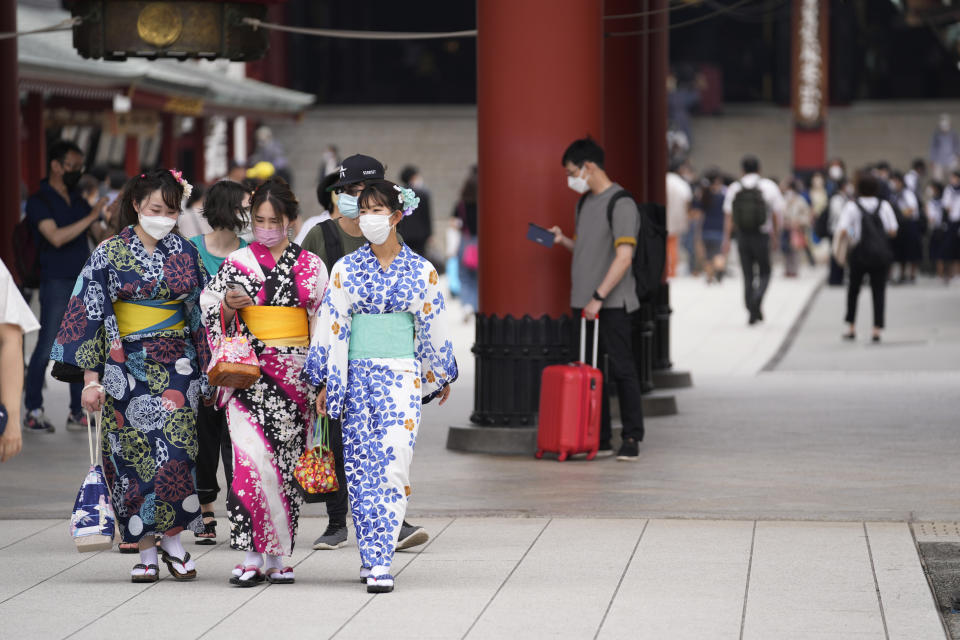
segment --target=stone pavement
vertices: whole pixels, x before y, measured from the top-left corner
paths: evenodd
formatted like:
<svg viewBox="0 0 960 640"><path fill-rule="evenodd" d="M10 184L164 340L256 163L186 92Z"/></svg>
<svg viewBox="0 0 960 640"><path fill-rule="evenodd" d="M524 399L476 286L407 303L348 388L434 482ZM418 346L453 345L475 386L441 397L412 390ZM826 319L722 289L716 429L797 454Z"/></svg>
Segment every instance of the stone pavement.
<svg viewBox="0 0 960 640"><path fill-rule="evenodd" d="M201 579L183 586L166 579L151 588L122 582L134 559L111 552L80 556L71 548L64 522L85 466L86 438L81 434L26 435L24 454L0 470L0 567L9 568L0 587L0 637L127 636L146 612L171 632L174 619L186 625L187 637L222 637L269 632L348 638L389 632L382 625L386 615L396 637L449 637L851 638L944 638L908 522L960 519L955 480L958 363L949 356L960 344L956 328L960 293L930 283L889 290L888 344L840 344L842 290L817 289L823 274L815 270L794 281L775 277L765 307L766 323L747 328L739 278L711 287L687 277L673 281L674 363L693 372L695 388L677 391L680 415L649 420L640 462L633 466L609 460L560 462L454 453L444 449L446 425L465 421L472 401L469 353L473 325L456 324L465 373L447 406L426 408L414 465L410 520L428 525L435 539L419 553L399 554L397 592L370 598L355 580L356 551L310 552L304 545L323 530L323 519L305 518L296 555L300 585L229 589L224 578L239 558L221 545L209 551L199 546ZM804 308L808 312L787 351L780 347ZM52 397L65 401L63 385L51 382ZM323 507L309 505L306 516L321 516ZM861 300L862 319L868 323L869 300Z"/></svg>
<svg viewBox="0 0 960 640"><path fill-rule="evenodd" d="M241 589L226 584L231 567L241 559L224 545L194 548L199 576L193 583L176 583L167 574L155 585L135 585L123 580L134 559L113 552L78 555L67 538L67 520L12 520L0 526L0 564L5 568L0 590L0 638L102 638L157 637L204 638L276 637L349 638L580 638L723 639L862 638L920 640L944 637L922 573L918 570L912 536L906 524L775 522L637 519L468 517L420 520L433 532L433 539L419 551L399 553L395 567L397 590L389 595L369 596L357 581L358 558L353 548L320 552L298 549L292 559L298 583ZM322 528L323 522L310 518L301 524L305 539Z"/></svg>

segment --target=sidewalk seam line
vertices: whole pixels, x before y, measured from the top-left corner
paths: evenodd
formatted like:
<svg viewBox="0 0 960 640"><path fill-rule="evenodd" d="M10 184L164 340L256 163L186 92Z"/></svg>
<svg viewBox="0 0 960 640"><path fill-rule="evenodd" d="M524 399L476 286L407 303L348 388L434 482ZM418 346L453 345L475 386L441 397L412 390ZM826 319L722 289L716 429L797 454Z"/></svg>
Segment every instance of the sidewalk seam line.
<svg viewBox="0 0 960 640"><path fill-rule="evenodd" d="M609 601L602 618L593 637L596 640L601 632L610 611L613 603L617 596L630 566L631 565L643 536L651 520L647 518L637 540L630 557L625 565L615 589Z"/></svg>
<svg viewBox="0 0 960 640"><path fill-rule="evenodd" d="M436 536L432 536L425 546L418 550L413 558L406 565L396 572L395 577L401 575L403 571L419 558L421 554L429 548L458 518L452 518L440 531ZM337 635L371 603L375 598L377 594L371 594L368 598L349 618L328 637L331 640Z"/></svg>
<svg viewBox="0 0 960 640"><path fill-rule="evenodd" d="M746 616L750 581L752 570L752 565L755 547L755 543L757 524L757 520L753 520L753 524L750 549L744 594L741 618L741 624L739 638L743 640L745 627L745 620Z"/></svg>
<svg viewBox="0 0 960 640"><path fill-rule="evenodd" d="M551 516L541 529L520 558L476 617L471 625L461 637L461 640L465 640L482 617L486 611L525 559L542 535L545 530L552 523L553 519Z"/></svg>
<svg viewBox="0 0 960 640"><path fill-rule="evenodd" d="M871 546L866 520L862 524L867 551L874 583L885 636L886 640L889 640L889 632L884 610L882 596L880 590Z"/></svg>
<svg viewBox="0 0 960 640"><path fill-rule="evenodd" d="M145 587L133 595L119 603L87 623L64 636L64 639L69 638L79 633L115 611L127 603L135 599L150 589L154 588L161 582L162 578ZM197 556L198 559L203 557L225 542L221 542ZM158 577L161 571L158 565ZM96 555L104 552L98 552Z"/></svg>
<svg viewBox="0 0 960 640"><path fill-rule="evenodd" d="M825 285L827 279L823 277L813 289L801 310L788 330L782 342L773 355L763 366L758 373L768 373L776 370L779 365L786 356L792 347L798 336L802 327L813 308L814 304Z"/></svg>
<svg viewBox="0 0 960 640"><path fill-rule="evenodd" d="M224 621L267 590L271 585L265 582L259 589L254 589L254 593L240 604L218 620L212 625L196 637L198 640L211 632ZM292 566L294 569L311 557L316 551L312 550L301 560ZM226 544L226 540L212 548L215 549L222 544Z"/></svg>
<svg viewBox="0 0 960 640"><path fill-rule="evenodd" d="M53 523L48 526L36 531L10 543L1 547L0 546L0 551L19 543L32 537L40 534L64 522L58 519Z"/></svg>

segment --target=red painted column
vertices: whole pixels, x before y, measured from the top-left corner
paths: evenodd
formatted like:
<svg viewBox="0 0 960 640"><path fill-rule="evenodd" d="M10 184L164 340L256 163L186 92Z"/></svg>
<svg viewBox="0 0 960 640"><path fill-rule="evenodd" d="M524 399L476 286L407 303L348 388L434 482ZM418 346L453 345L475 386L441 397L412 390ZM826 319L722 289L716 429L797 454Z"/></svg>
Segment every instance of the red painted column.
<svg viewBox="0 0 960 640"><path fill-rule="evenodd" d="M829 0L798 0L793 3L792 24L792 103L794 119L793 154L794 171L802 174L823 168L826 163L826 120L828 107L829 33Z"/></svg>
<svg viewBox="0 0 960 640"><path fill-rule="evenodd" d="M20 218L20 137L19 133L20 112L18 81L17 41L14 37L0 41L0 147L3 151L0 155L0 244L0 257L8 267L13 265L13 250L11 242L14 227ZM13 2L0 3L0 32L17 32L17 3Z"/></svg>
<svg viewBox="0 0 960 640"><path fill-rule="evenodd" d="M197 117L194 122L193 139L192 147L194 158L194 176L187 178L193 183L202 185L206 183L205 176L205 148L206 126L206 119L202 117Z"/></svg>
<svg viewBox="0 0 960 640"><path fill-rule="evenodd" d="M644 191L645 177L641 156L642 145L642 133L645 123L643 116L641 43L644 36L618 37L607 35L604 40L604 75L603 98L604 129L601 143L606 153L606 170L611 177L642 201ZM611 16L644 12L645 0L607 0L604 5L604 16ZM644 18L604 20L604 30L607 34L643 30Z"/></svg>
<svg viewBox="0 0 960 640"><path fill-rule="evenodd" d="M647 161L648 201L666 205L666 175L668 168L668 154L666 137L667 127L667 78L669 67L669 25L668 0L648 0L646 5L650 14L648 19L647 96L647 115L649 126L646 147L648 154Z"/></svg>
<svg viewBox="0 0 960 640"><path fill-rule="evenodd" d="M570 253L560 248L544 249L525 239L529 221L547 227L560 223L567 235L573 235L576 194L567 188L560 161L567 144L588 134L599 140L602 133L602 0L582 0L564 4L562 12L549 0L484 0L478 3L478 57L479 253L479 305L481 314L520 317L526 314L536 317L569 313Z"/></svg>
<svg viewBox="0 0 960 640"><path fill-rule="evenodd" d="M38 93L29 93L23 109L23 123L25 131L22 132L23 148L22 159L23 163L22 174L29 193L39 190L40 182L46 175L46 142L44 118L44 103L42 95Z"/></svg>
<svg viewBox="0 0 960 640"><path fill-rule="evenodd" d="M169 113L161 113L161 167L168 169L176 166L177 160L177 142L174 129L175 125L175 119L173 114Z"/></svg>
<svg viewBox="0 0 960 640"><path fill-rule="evenodd" d="M124 171L128 177L132 177L141 173L139 154L139 138L135 135L127 135L125 138Z"/></svg>

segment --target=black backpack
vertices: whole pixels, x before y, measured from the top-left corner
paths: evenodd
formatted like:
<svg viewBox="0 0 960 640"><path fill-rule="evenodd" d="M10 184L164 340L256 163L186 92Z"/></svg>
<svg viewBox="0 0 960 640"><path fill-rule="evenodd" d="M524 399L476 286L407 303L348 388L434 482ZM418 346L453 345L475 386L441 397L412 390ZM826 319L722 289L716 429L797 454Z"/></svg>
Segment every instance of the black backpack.
<svg viewBox="0 0 960 640"><path fill-rule="evenodd" d="M328 264L328 272L331 271L336 262L345 255L343 246L339 231L339 226L334 219L328 219L318 224L322 230L324 242L324 246Z"/></svg>
<svg viewBox="0 0 960 640"><path fill-rule="evenodd" d="M879 203L876 210L872 213L866 211L858 200L854 200L861 213L861 229L860 240L853 250L852 259L857 265L866 270L875 270L887 268L892 264L894 258L891 244L883 226L879 213L883 200Z"/></svg>
<svg viewBox="0 0 960 640"><path fill-rule="evenodd" d="M740 183L741 188L734 197L731 206L733 223L738 232L750 234L759 233L767 219L767 205L759 186L750 188Z"/></svg>
<svg viewBox="0 0 960 640"><path fill-rule="evenodd" d="M646 302L653 298L661 285L666 261L666 243L665 210L663 206L653 203L638 205L632 195L627 190L621 190L612 195L607 206L607 219L612 231L613 213L616 202L622 198L629 198L637 207L640 217L640 227L637 239L637 244L632 263L632 271L634 276L637 296L640 302ZM578 216L589 193L583 195L578 202L576 212Z"/></svg>
<svg viewBox="0 0 960 640"><path fill-rule="evenodd" d="M45 242L40 233L28 219L25 217L14 225L12 237L14 261L13 274L21 289L37 289L40 284L39 246L36 238L40 235L40 243ZM48 209L52 210L52 204L44 193L40 192L33 194L40 199Z"/></svg>

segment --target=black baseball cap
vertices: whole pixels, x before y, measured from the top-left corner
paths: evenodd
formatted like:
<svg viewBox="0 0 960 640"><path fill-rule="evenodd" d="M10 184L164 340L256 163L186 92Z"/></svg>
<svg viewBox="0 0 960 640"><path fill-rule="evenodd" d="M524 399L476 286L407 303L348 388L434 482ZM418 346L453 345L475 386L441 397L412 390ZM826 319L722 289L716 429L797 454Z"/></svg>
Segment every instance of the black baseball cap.
<svg viewBox="0 0 960 640"><path fill-rule="evenodd" d="M339 179L327 188L328 191L333 191L349 185L370 180L383 180L385 172L382 164L374 158L366 155L356 154L343 160L338 168Z"/></svg>

